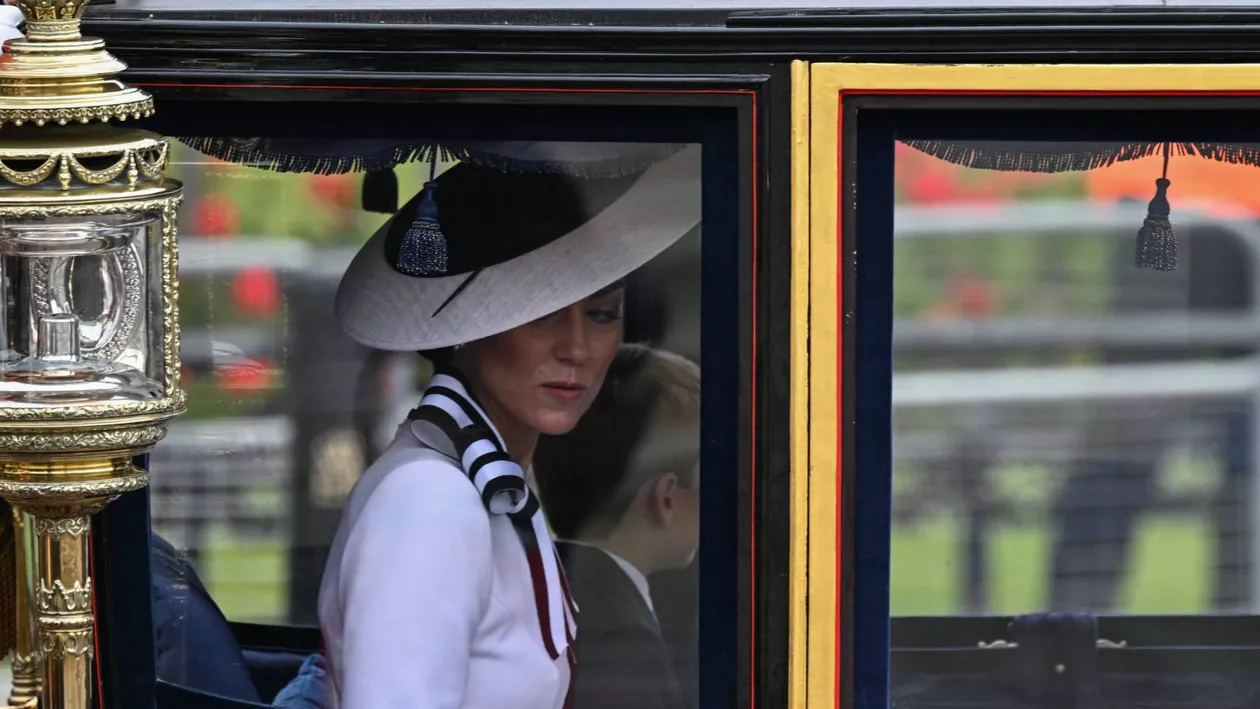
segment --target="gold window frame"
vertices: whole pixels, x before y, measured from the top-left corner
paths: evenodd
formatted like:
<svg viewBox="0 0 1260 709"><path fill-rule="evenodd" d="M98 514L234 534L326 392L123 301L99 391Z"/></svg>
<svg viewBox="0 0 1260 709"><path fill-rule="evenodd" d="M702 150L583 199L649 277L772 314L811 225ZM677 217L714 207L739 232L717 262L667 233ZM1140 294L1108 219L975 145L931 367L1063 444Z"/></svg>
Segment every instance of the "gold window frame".
<svg viewBox="0 0 1260 709"><path fill-rule="evenodd" d="M790 657L789 705L794 709L838 709L852 702L842 695L840 541L844 529L840 519L842 398L841 349L845 329L840 238L843 217L838 192L853 177L840 174L843 106L845 94L940 94L1105 96L1110 95L1193 96L1260 95L1260 64L993 64L923 65L876 63L812 63L798 60L792 64L792 401L791 440L792 474Z"/></svg>

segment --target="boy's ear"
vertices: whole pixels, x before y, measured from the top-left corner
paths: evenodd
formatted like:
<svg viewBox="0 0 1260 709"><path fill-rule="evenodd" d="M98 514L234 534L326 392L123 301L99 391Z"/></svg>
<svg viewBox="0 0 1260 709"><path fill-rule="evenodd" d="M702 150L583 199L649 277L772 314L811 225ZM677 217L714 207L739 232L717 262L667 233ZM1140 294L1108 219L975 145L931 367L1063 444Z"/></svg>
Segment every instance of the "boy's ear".
<svg viewBox="0 0 1260 709"><path fill-rule="evenodd" d="M680 482L678 477L672 472L657 479L651 484L650 491L651 505L655 516L660 523L667 525L671 523L678 504L676 497Z"/></svg>

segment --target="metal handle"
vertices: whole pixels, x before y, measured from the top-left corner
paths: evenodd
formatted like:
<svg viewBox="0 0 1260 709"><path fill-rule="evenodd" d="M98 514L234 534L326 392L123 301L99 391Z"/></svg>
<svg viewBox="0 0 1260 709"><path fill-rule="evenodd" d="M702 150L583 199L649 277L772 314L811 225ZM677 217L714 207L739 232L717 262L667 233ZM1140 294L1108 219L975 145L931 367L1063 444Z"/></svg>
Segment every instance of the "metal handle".
<svg viewBox="0 0 1260 709"><path fill-rule="evenodd" d="M987 642L981 641L977 644L980 649L1015 649L1019 647L1018 643L1010 642L1003 640L995 640L997 641ZM1102 649L1122 649L1127 647L1127 641L1121 641L1117 642L1105 639L1099 639L1096 643L1097 648Z"/></svg>

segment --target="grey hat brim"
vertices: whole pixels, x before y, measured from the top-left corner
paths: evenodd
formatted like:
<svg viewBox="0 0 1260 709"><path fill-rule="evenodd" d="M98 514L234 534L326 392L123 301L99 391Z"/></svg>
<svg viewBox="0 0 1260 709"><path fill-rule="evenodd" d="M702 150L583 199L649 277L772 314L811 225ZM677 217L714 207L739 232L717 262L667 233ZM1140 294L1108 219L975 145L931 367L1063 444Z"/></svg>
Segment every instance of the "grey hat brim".
<svg viewBox="0 0 1260 709"><path fill-rule="evenodd" d="M410 277L396 271L386 260L384 247L389 221L376 232L354 258L341 281L334 304L337 321L349 337L366 346L390 351L415 351L436 349L462 344L504 332L583 300L641 267L698 225L701 217L700 146L694 144L650 167L618 200L577 229L529 253L481 271L447 307L441 307L470 274L423 278Z"/></svg>

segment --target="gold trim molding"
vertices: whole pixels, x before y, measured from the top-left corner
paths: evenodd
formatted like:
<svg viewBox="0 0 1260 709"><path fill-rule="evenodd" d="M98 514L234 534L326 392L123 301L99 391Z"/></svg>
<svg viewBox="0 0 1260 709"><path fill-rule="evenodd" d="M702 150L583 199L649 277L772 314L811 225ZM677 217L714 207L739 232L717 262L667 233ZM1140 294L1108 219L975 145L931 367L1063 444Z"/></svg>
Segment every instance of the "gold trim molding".
<svg viewBox="0 0 1260 709"><path fill-rule="evenodd" d="M148 451L165 436L167 430L164 422L132 428L112 429L92 429L51 432L42 429L33 429L29 432L0 432L0 452L23 454L104 452L125 451Z"/></svg>
<svg viewBox="0 0 1260 709"><path fill-rule="evenodd" d="M76 180L86 186L97 187L117 181L119 192L133 190L139 183L162 182L169 157L169 146L165 139L144 131L93 131L75 140L39 140L43 132L28 129L17 132L23 140L15 137L0 144L0 178L16 187L35 188L46 182L55 182L61 191L69 190ZM9 162L39 162L36 167L18 171ZM85 160L97 161L112 160L110 164L95 169L84 165Z"/></svg>
<svg viewBox="0 0 1260 709"><path fill-rule="evenodd" d="M0 480L0 496L11 499L27 508L47 503L58 503L64 499L76 500L85 499L111 499L125 493L141 489L148 484L148 473L138 469L135 473L124 477L110 478L96 481L66 482L51 480L36 482L19 482ZM35 530L42 533L77 536L69 525L69 520L79 519L74 517L64 518L36 516Z"/></svg>
<svg viewBox="0 0 1260 709"><path fill-rule="evenodd" d="M790 558L789 669L788 701L790 709L807 709L815 687L827 684L827 673L817 665L824 660L812 654L810 600L814 587L810 570L809 544L812 518L810 512L809 424L810 376L809 338L810 278L810 170L809 141L810 111L810 66L808 62L796 61L792 63L791 182L792 221L791 300L792 323L790 352L791 366L790 384L791 408L790 435L791 475ZM822 611L820 622L826 622Z"/></svg>
<svg viewBox="0 0 1260 709"><path fill-rule="evenodd" d="M43 126L47 124L55 124L63 126L76 123L85 124L95 120L103 122L134 120L150 117L155 113L153 98L145 97L138 99L104 106L84 107L80 106L44 107L0 107L0 126L7 123L19 127L28 124Z"/></svg>
<svg viewBox="0 0 1260 709"><path fill-rule="evenodd" d="M839 555L841 471L840 429L843 424L841 368L843 326L851 313L841 300L843 259L856 259L857 254L841 252L841 142L842 100L845 93L990 92L1007 94L1060 92L1073 95L1138 93L1142 94L1199 95L1260 92L1260 64L1058 65L1036 64L977 65L925 65L874 63L794 63L792 70L792 180L793 222L792 277L792 530L791 709L833 709L849 700L839 695L842 668L849 659L841 656Z"/></svg>
<svg viewBox="0 0 1260 709"><path fill-rule="evenodd" d="M911 92L928 91L943 93L970 91L990 91L1008 93L1032 92L1105 93L1149 93L1206 94L1243 91L1260 91L1260 64L1115 64L998 64L994 65L974 64L932 65L871 63L817 63L812 65L813 99L816 105L820 98L847 91Z"/></svg>
<svg viewBox="0 0 1260 709"><path fill-rule="evenodd" d="M807 330L799 347L805 350L801 366L808 380L797 384L806 398L807 434L793 444L804 448L794 455L794 461L805 466L807 477L807 507L808 621L807 656L809 663L807 705L810 709L834 708L840 671L838 544L840 462L839 457L840 391L839 248L837 228L837 183L839 176L837 154L837 102L818 101L819 65L810 66L808 144L797 148L802 161L808 159L807 207L796 207L804 212L798 218L806 235L799 249L794 249L793 270L794 289L798 273L804 276L808 297L795 321Z"/></svg>

